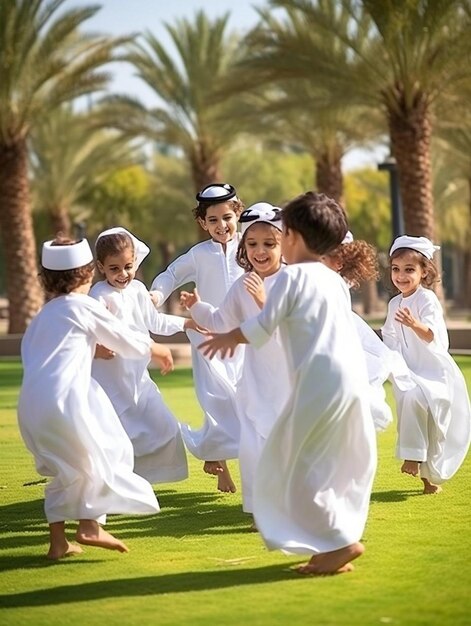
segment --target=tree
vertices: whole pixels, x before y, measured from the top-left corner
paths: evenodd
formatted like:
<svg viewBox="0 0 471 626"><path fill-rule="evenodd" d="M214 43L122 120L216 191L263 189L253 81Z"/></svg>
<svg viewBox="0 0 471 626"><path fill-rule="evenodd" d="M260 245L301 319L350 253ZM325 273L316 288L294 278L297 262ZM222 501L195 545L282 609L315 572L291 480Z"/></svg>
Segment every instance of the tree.
<svg viewBox="0 0 471 626"><path fill-rule="evenodd" d="M66 102L103 88L107 81L107 75L97 70L112 60L115 47L126 40L85 34L79 30L83 23L95 14L99 7L63 10L59 12L65 0L1 0L0 5L0 56L2 63L0 86L0 228L5 258L7 295L10 309L8 333L22 333L43 301L37 279L36 251L31 212L27 142L32 128L41 122L44 115Z"/></svg>

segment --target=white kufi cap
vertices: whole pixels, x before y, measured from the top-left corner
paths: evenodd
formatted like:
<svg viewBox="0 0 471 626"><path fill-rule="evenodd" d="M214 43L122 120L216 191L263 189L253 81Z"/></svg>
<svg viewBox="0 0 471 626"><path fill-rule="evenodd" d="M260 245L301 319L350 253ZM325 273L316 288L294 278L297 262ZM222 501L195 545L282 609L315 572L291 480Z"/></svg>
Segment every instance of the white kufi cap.
<svg viewBox="0 0 471 626"><path fill-rule="evenodd" d="M427 237L417 237L404 235L395 239L389 251L389 256L391 256L395 250L402 248L406 248L414 250L422 254L431 261L435 251L439 250L441 246L434 245Z"/></svg>
<svg viewBox="0 0 471 626"><path fill-rule="evenodd" d="M95 243L95 247L97 241L104 236L116 234L124 234L128 235L131 239L133 243L136 260L136 268L138 268L142 262L150 252L150 248L143 242L141 241L130 232L122 227L113 227L99 234Z"/></svg>
<svg viewBox="0 0 471 626"><path fill-rule="evenodd" d="M355 240L351 231L347 231L347 232L344 238L341 243L344 244L352 243Z"/></svg>
<svg viewBox="0 0 471 626"><path fill-rule="evenodd" d="M243 235L249 227L255 223L259 222L268 223L280 230L282 230L281 214L281 209L266 202L259 202L252 205L242 212L239 218L239 222L241 225L241 232Z"/></svg>
<svg viewBox="0 0 471 626"><path fill-rule="evenodd" d="M72 244L54 245L54 241L46 241L43 245L42 249L41 264L43 268L51 270L65 270L76 269L84 266L93 261L93 255L87 240L83 238L81 241Z"/></svg>
<svg viewBox="0 0 471 626"><path fill-rule="evenodd" d="M203 203L214 204L223 203L229 200L233 199L237 200L235 188L231 185L226 183L214 183L207 186L202 190L196 194L196 198L199 203Z"/></svg>

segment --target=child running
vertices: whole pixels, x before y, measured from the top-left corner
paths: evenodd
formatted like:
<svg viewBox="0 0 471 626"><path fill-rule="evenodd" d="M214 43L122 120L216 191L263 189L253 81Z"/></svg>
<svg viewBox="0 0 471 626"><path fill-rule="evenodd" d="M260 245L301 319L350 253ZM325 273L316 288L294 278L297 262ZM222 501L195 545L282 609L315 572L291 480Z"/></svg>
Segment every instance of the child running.
<svg viewBox="0 0 471 626"><path fill-rule="evenodd" d="M104 389L111 401L133 445L135 460L134 471L152 483L163 483L184 480L188 475L187 459L177 420L166 405L157 386L151 378L148 369L151 355L147 354L137 361L117 355L110 359L95 359L92 368L92 375ZM89 294L104 304L106 308L130 328L134 328L144 333L153 333L159 335L171 335L196 325L190 320L157 312L154 307L144 284L135 278L136 271L150 250L148 246L122 227L115 227L101 233L96 240L95 249L98 269L106 279L95 284ZM161 345L157 348L164 363L161 371L164 375L173 368L173 359L168 347Z"/></svg>
<svg viewBox="0 0 471 626"><path fill-rule="evenodd" d="M264 201L251 206L241 214L239 219L242 235L237 254L237 262L247 272L233 283L221 305L217 308L200 301L196 288L193 293L181 292L181 303L189 309L193 319L201 326L213 332L227 332L258 313L265 300L265 293L269 292L281 271L281 210ZM243 510L253 514L253 484L261 451L275 421L287 400L289 392L289 378L286 359L276 332L260 350L248 345L245 350L242 372L237 388L237 399L240 423L239 459L242 488ZM256 530L253 524L250 529Z"/></svg>
<svg viewBox="0 0 471 626"><path fill-rule="evenodd" d="M97 342L126 357L138 359L150 354L153 349L149 336L126 327L100 304L88 296L94 273L93 256L86 240L74 241L57 239L43 244L40 276L48 301L32 321L23 337L21 351L24 372L18 407L18 418L21 434L27 447L33 455L38 473L52 478L45 490L45 513L49 525L50 545L47 557L53 560L83 552L80 546L69 542L65 532L65 521L79 520L75 538L78 543L124 552L128 551L127 546L102 528L108 513L135 514L154 514L160 509L150 483L133 472L133 455L132 446L105 392L91 377L91 365Z"/></svg>
<svg viewBox="0 0 471 626"><path fill-rule="evenodd" d="M393 385L398 414L398 438L396 452L397 457L403 460L401 471L415 477L420 476L424 486L423 494L435 494L441 491L440 484L452 477L459 468L466 456L470 441L471 421L471 410L465 381L461 372L448 351L449 341L442 308L437 297L431 288L438 279L438 271L433 261L434 252L440 248L426 238L403 235L394 241L390 250L391 281L399 293L389 303L387 316L382 331L384 342L393 350L400 351L406 362L417 386L405 392Z"/></svg>
<svg viewBox="0 0 471 626"><path fill-rule="evenodd" d="M257 469L253 503L255 522L268 548L312 555L308 563L298 568L299 573L321 575L342 573L353 569L351 562L363 553L365 547L360 542L366 521L370 495L376 464L376 448L375 433L369 407L368 381L364 356L352 319L349 292L344 280L320 261L321 257L341 244L348 230L344 211L335 201L322 194L307 192L289 202L282 210L283 229L281 241L282 254L288 265L278 276L260 313L228 333L216 335L199 347L210 358L220 351L222 356L232 354L238 344L251 342L255 347L263 346L279 326L282 344L287 356L292 383L291 393L264 446Z"/></svg>
<svg viewBox="0 0 471 626"><path fill-rule="evenodd" d="M210 239L197 244L170 264L168 268L154 279L151 288L155 306L161 306L173 291L187 283L194 282L202 300L216 307L220 305L230 287L243 271L236 261L236 256L239 240L237 232L237 220L244 207L236 195L236 190L231 185L215 183L204 188L196 197L198 204L193 213L201 227L208 232ZM235 492L236 488L226 463L226 459L238 458L240 430L235 399L235 387L240 374L243 350L238 350L232 359L224 361L217 358L210 362L196 349L205 336L190 329L187 333L192 346L192 365L196 395L204 413L204 426L197 432L187 425L181 425L183 438L187 447L195 457L204 461L204 471L218 476L218 490L225 492Z"/></svg>

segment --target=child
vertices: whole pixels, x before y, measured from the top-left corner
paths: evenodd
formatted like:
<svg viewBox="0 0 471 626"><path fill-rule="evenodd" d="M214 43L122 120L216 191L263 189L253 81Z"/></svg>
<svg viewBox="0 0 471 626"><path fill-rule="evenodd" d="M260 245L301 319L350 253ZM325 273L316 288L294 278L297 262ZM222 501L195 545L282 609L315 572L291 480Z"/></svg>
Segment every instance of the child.
<svg viewBox="0 0 471 626"><path fill-rule="evenodd" d="M346 216L338 203L322 194L308 192L289 202L282 212L283 228L281 243L282 254L289 266L280 273L261 312L232 331L204 342L200 347L210 359L219 350L222 356L232 353L238 344L250 342L256 347L263 346L279 325L282 344L286 352L291 376L291 394L262 451L254 486L254 515L256 524L270 550L277 548L288 552L313 554L308 564L299 568L299 573L320 575L341 573L352 569L350 562L361 555L365 549L360 541L365 524L376 463L375 434L368 402L368 379L361 346L353 324L348 289L342 278L320 262L321 257L340 244L347 231Z"/></svg>
<svg viewBox="0 0 471 626"><path fill-rule="evenodd" d="M424 485L423 494L436 494L442 489L438 486L455 474L466 456L470 440L471 411L465 382L461 372L448 352L448 336L441 306L431 287L438 279L438 271L432 259L435 250L440 249L427 238L403 235L394 241L390 250L390 266L392 283L400 293L390 301L386 320L382 329L383 338L386 345L402 354L410 370L412 378L417 386L405 392L393 386L398 414L398 440L396 454L403 461L401 472L420 477Z"/></svg>
<svg viewBox="0 0 471 626"><path fill-rule="evenodd" d="M386 401L386 395L383 386L387 379L393 380L403 389L407 389L416 385L410 379L408 368L399 354L388 349L371 327L358 315L352 311L354 321L365 354L370 388L370 407L376 431L384 431L393 420L392 412ZM341 245L323 257L323 262L329 267L340 274L351 289L359 288L364 282L378 279L378 265L376 249L364 240L355 240L350 230Z"/></svg>
<svg viewBox="0 0 471 626"><path fill-rule="evenodd" d="M263 305L265 298L278 276L282 267L281 258L281 210L261 201L245 210L240 217L242 237L236 258L246 274L237 279L218 308L201 301L195 289L193 294L182 292L181 303L189 309L193 318L199 325L216 332L226 332L239 325L245 320L257 314ZM289 389L289 378L286 359L278 337L274 335L260 350L250 346L246 346L241 376L237 388L237 396L240 424L239 460L242 486L243 511L253 513L252 488L261 451L271 429L288 397Z"/></svg>
<svg viewBox="0 0 471 626"><path fill-rule="evenodd" d="M50 545L47 557L54 560L82 552L80 547L67 541L64 521L73 519L79 521L75 538L78 543L127 552L127 546L102 528L107 513L151 514L159 511L158 503L149 483L133 472L132 446L105 392L91 377L91 365L97 341L128 358L142 358L153 350L149 336L126 327L100 304L88 296L94 272L93 257L87 241L54 240L44 243L42 250L42 266L40 275L48 301L30 324L23 338L21 350L24 374L18 407L19 428L26 445L34 456L38 474L53 477L45 489L45 513L49 524Z"/></svg>
<svg viewBox="0 0 471 626"><path fill-rule="evenodd" d="M201 227L209 233L210 239L197 244L170 264L168 268L154 279L151 289L156 306L161 306L174 290L190 282L194 282L203 301L218 307L232 284L243 272L235 260L239 239L237 233L237 220L244 207L236 195L236 190L229 184L213 184L204 188L196 197L198 204L193 213ZM192 345L192 363L196 394L204 413L204 425L198 432L186 425L182 425L182 435L187 446L194 456L205 461L204 471L218 476L218 490L235 492L235 487L224 459L237 458L239 442L239 427L235 397L235 386L238 379L243 351L239 350L232 360L224 361L215 358L211 363L196 349L205 336L195 331L187 331Z"/></svg>
<svg viewBox="0 0 471 626"><path fill-rule="evenodd" d="M133 445L135 460L134 471L152 483L174 482L186 479L188 475L187 459L177 420L166 405L158 388L148 373L149 353L138 360L125 358L118 355L109 360L95 359L92 368L92 374L108 395ZM96 240L95 249L98 270L104 275L106 280L96 283L90 291L90 295L103 303L106 308L130 328L134 328L144 333L151 332L158 335L171 335L194 325L190 320L157 312L154 307L144 284L134 278L140 264L150 251L147 245L123 228L117 227L102 232ZM174 366L171 360L162 371L163 375ZM171 356L168 348L161 346Z"/></svg>

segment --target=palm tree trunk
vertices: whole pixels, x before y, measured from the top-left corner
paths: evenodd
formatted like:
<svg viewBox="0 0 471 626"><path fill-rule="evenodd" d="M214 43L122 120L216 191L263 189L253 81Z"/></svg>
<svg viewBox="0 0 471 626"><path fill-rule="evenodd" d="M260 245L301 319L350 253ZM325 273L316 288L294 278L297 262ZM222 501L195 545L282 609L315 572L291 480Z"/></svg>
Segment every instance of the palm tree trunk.
<svg viewBox="0 0 471 626"><path fill-rule="evenodd" d="M0 228L3 245L6 270L7 296L9 303L9 320L8 333L23 333L43 302L41 289L37 278L36 245L34 235L30 201L26 141L22 139L8 144L0 143Z"/></svg>
<svg viewBox="0 0 471 626"><path fill-rule="evenodd" d="M340 150L333 150L325 149L323 152L315 156L316 164L316 190L334 199L343 206L343 178L341 166L341 162L342 154Z"/></svg>
<svg viewBox="0 0 471 626"><path fill-rule="evenodd" d="M57 237L59 235L63 237L68 238L72 237L72 226L71 221L68 210L63 206L51 208L49 212L51 226L53 238Z"/></svg>

